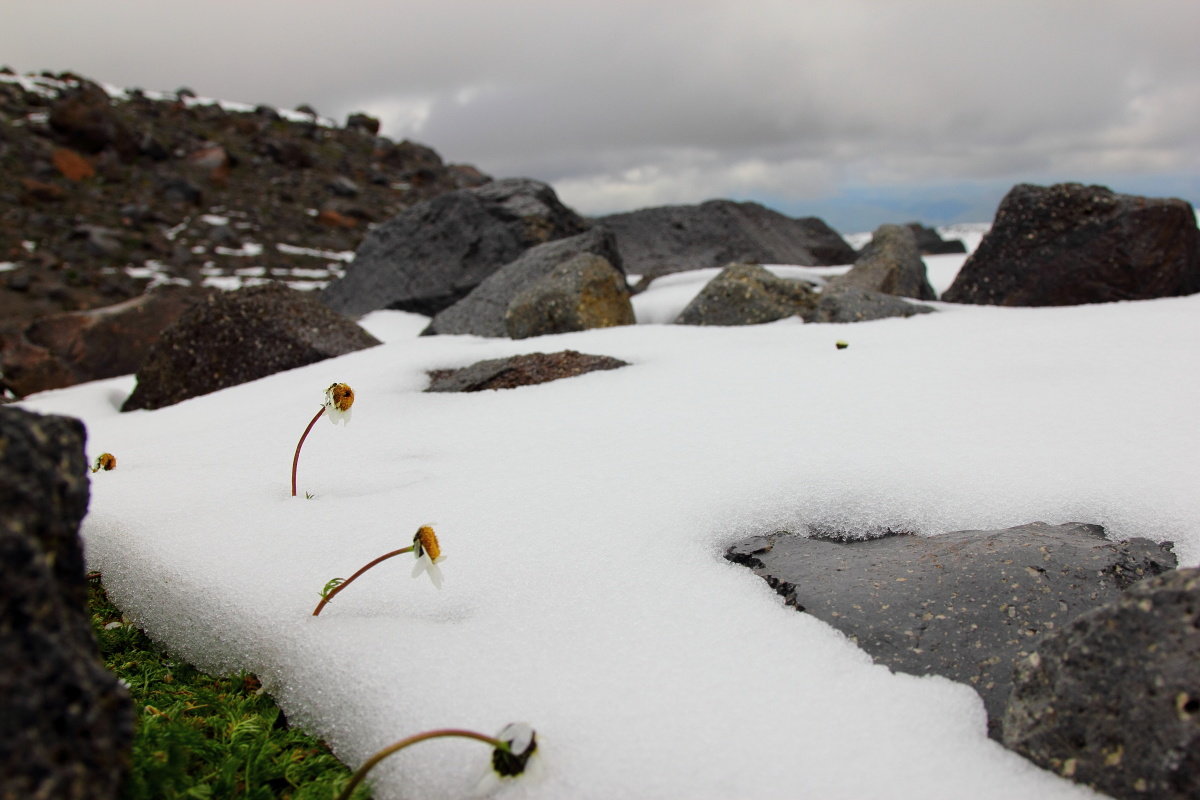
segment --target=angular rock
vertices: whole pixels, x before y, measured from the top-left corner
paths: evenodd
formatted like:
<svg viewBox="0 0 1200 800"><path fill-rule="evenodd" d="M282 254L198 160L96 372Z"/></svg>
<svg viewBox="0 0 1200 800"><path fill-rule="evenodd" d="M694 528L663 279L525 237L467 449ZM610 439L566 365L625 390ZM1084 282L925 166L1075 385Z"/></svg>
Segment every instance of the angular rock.
<svg viewBox="0 0 1200 800"><path fill-rule="evenodd" d="M918 222L911 222L906 225L914 233L919 251L924 255L958 254L968 252L965 245L960 239L945 240L936 229L924 226Z"/></svg>
<svg viewBox="0 0 1200 800"><path fill-rule="evenodd" d="M615 369L629 364L613 357L583 354L572 349L547 354L539 352L483 361L458 369L430 371L431 382L426 392L473 392L497 389L507 389L543 383L584 374L593 371Z"/></svg>
<svg viewBox="0 0 1200 800"><path fill-rule="evenodd" d="M725 200L712 200L699 205L659 207L601 217L595 221L614 231L623 256L627 273L651 277L682 271L722 266L732 262L807 265L849 264L855 260L855 252L835 231L818 218L791 218L754 203L742 203Z"/></svg>
<svg viewBox="0 0 1200 800"><path fill-rule="evenodd" d="M321 294L322 303L340 313L354 317L383 307L433 315L461 299L487 277L531 246L582 232L588 224L560 202L549 185L527 179L508 179L443 194L414 206L375 228L365 237L344 277L331 283Z"/></svg>
<svg viewBox="0 0 1200 800"><path fill-rule="evenodd" d="M444 334L465 334L493 337L505 337L510 335L504 319L509 306L520 292L551 273L554 269L580 255L592 255L605 259L617 272L622 272L622 261L613 235L603 227L594 227L585 233L544 243L530 248L486 278L465 297L434 316L423 335Z"/></svg>
<svg viewBox="0 0 1200 800"><path fill-rule="evenodd" d="M0 408L0 621L0 784L0 794L6 797L40 797L79 800L118 798L133 737L133 711L128 691L103 667L88 616L84 562L78 527L87 509L89 492L84 449L85 432L79 420L34 414L17 408Z"/></svg>
<svg viewBox="0 0 1200 800"><path fill-rule="evenodd" d="M326 308L305 293L272 283L211 296L206 302L196 305L163 333L137 372L137 386L121 410L155 409L283 371L377 345L379 341L357 325Z"/></svg>
<svg viewBox="0 0 1200 800"><path fill-rule="evenodd" d="M602 257L590 254L581 254L558 266L553 271L522 291L510 304L505 315L506 330L512 339L521 339L536 336L634 324L636 320L624 276Z"/></svg>
<svg viewBox="0 0 1200 800"><path fill-rule="evenodd" d="M675 320L675 324L728 326L759 324L811 312L817 303L817 295L807 283L779 278L762 266L755 264L732 264L714 277L684 309Z"/></svg>
<svg viewBox="0 0 1200 800"><path fill-rule="evenodd" d="M1004 718L1004 744L1046 768L1117 798L1200 798L1200 568L1174 570L1135 584L1119 597L1078 617L1069 625L1043 637L1034 651L1017 662L1012 693Z"/></svg>
<svg viewBox="0 0 1200 800"><path fill-rule="evenodd" d="M1062 184L1046 187L1023 184L1014 187L1001 202L992 227L966 262L942 299L948 302L1016 306L1060 306L1185 295L1200 291L1200 235L1192 205L1177 199L1157 199L1114 193L1105 187Z"/></svg>
<svg viewBox="0 0 1200 800"><path fill-rule="evenodd" d="M815 307L804 314L805 322L840 323L861 322L894 317L907 317L935 311L932 307L909 302L893 295L880 293L847 286L829 285L821 293Z"/></svg>
<svg viewBox="0 0 1200 800"><path fill-rule="evenodd" d="M21 323L0 328L0 370L8 387L18 396L136 372L161 333L191 308L215 294L217 290L175 286L163 286L128 301L98 309L40 317L29 323Z"/></svg>
<svg viewBox="0 0 1200 800"><path fill-rule="evenodd" d="M380 120L374 117L361 112L357 112L349 114L345 127L349 130L359 130L370 135L377 135L380 129Z"/></svg>
<svg viewBox="0 0 1200 800"><path fill-rule="evenodd" d="M926 268L918 248L915 234L907 226L881 225L876 230L870 243L864 248L851 269L846 274L829 279L829 285L833 287L851 287L874 292L923 300L936 300L937 296L928 281Z"/></svg>
<svg viewBox="0 0 1200 800"><path fill-rule="evenodd" d="M1033 523L1001 530L960 531L933 536L891 535L860 541L847 538L807 538L783 532L743 542L730 549L725 557L749 566L799 610L810 613L844 632L877 661L895 670L918 675L937 674L973 686L982 696L988 715L988 734L997 739L1012 683L1013 662L1038 648L1040 635L1061 629L1085 612L1114 599L1130 584L1176 566L1171 548L1140 537L1117 543L1107 540L1101 526L1076 523L1057 525Z"/></svg>

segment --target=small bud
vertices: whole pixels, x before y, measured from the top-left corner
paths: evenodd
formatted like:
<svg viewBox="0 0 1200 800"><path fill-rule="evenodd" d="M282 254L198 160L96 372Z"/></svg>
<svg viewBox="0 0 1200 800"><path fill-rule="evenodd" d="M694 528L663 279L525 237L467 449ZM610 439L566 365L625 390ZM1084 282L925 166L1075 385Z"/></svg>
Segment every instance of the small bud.
<svg viewBox="0 0 1200 800"><path fill-rule="evenodd" d="M94 473L101 470L109 471L116 468L117 460L112 454L107 452L101 454L96 460L91 470Z"/></svg>
<svg viewBox="0 0 1200 800"><path fill-rule="evenodd" d="M835 347L839 350L847 349L849 346L848 342L841 340L837 340Z"/></svg>

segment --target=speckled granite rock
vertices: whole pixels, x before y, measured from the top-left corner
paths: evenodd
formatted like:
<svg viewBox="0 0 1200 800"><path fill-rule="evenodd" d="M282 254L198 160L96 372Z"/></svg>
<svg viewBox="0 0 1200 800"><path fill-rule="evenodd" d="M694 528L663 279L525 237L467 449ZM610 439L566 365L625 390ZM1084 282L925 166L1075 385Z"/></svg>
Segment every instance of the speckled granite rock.
<svg viewBox="0 0 1200 800"><path fill-rule="evenodd" d="M636 320L624 276L601 256L585 253L574 257L524 289L509 304L504 319L509 338L522 339L536 336L634 324Z"/></svg>
<svg viewBox="0 0 1200 800"><path fill-rule="evenodd" d="M802 537L785 532L751 539L732 547L725 557L751 567L794 606L844 631L875 659L896 670L918 675L937 674L972 685L982 695L989 719L989 734L997 739L1011 684L1012 662L1033 650L1042 633L1058 630L1083 613L1116 598L1130 583L1174 567L1177 561L1168 546L1140 538L1118 543L1107 540L1100 526L1075 523L1055 526L1034 523L1002 530L953 532L936 536L890 535L862 541Z"/></svg>
<svg viewBox="0 0 1200 800"><path fill-rule="evenodd" d="M811 312L817 303L817 295L807 283L778 277L762 266L755 264L732 264L725 268L702 288L698 295L680 312L674 324L730 326L759 324Z"/></svg>
<svg viewBox="0 0 1200 800"><path fill-rule="evenodd" d="M1003 723L1005 745L1045 767L1118 798L1186 799L1200 797L1200 568L1173 570L1136 584L1116 600L1084 614L1069 625L1043 637L1036 650L1016 663L1013 689Z"/></svg>
<svg viewBox="0 0 1200 800"><path fill-rule="evenodd" d="M593 371L615 369L629 364L613 357L584 354L569 349L553 353L533 353L483 361L459 369L439 370L430 373L431 383L426 392L473 392L494 389L505 389L542 383L583 374Z"/></svg>

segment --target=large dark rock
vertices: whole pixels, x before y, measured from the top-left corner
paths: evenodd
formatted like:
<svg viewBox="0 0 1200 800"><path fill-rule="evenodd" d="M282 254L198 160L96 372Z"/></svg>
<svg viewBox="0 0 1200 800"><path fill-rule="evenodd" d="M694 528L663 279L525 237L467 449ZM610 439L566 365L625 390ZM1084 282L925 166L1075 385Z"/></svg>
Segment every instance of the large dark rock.
<svg viewBox="0 0 1200 800"><path fill-rule="evenodd" d="M1004 744L1041 765L1117 798L1190 799L1200 797L1200 569L1177 569L1136 584L1116 599L1075 619L1071 624L1044 636L1034 651L1017 662L1013 690L1004 719Z"/></svg>
<svg viewBox="0 0 1200 800"><path fill-rule="evenodd" d="M78 528L88 506L89 488L84 450L85 430L78 420L54 416L42 416L14 408L0 408L0 796L78 800L116 797L128 765L133 732L133 712L128 692L102 665L88 616L84 563Z"/></svg>
<svg viewBox="0 0 1200 800"><path fill-rule="evenodd" d="M512 339L521 339L536 336L634 324L636 320L624 276L603 257L591 254L580 254L562 264L520 292L509 305L505 315L506 330Z"/></svg>
<svg viewBox="0 0 1200 800"><path fill-rule="evenodd" d="M418 204L378 226L365 237L344 277L331 283L321 294L321 301L339 313L356 316L384 307L433 315L467 295L488 276L532 246L583 232L589 225L560 202L550 186L528 179L505 179L474 188L450 192Z"/></svg>
<svg viewBox="0 0 1200 800"><path fill-rule="evenodd" d="M437 370L430 373L431 382L426 392L473 392L514 388L578 376L592 371L613 369L628 366L627 362L607 356L583 354L573 350L566 350L553 353L538 352L482 361L459 369Z"/></svg>
<svg viewBox="0 0 1200 800"><path fill-rule="evenodd" d="M949 302L1017 306L1056 306L1185 295L1200 291L1200 235L1192 205L1177 199L1156 199L1114 193L1105 187L1065 184L1043 187L1024 184L1014 187L1002 201L992 227L966 262L942 299Z"/></svg>
<svg viewBox="0 0 1200 800"><path fill-rule="evenodd" d="M519 293L550 273L556 268L580 255L593 255L603 258L618 271L622 273L622 260L614 237L607 229L597 226L581 234L544 243L530 248L486 278L464 298L437 314L423 334L467 334L492 337L505 337L509 335L505 320L508 307Z"/></svg>
<svg viewBox="0 0 1200 800"><path fill-rule="evenodd" d="M20 322L0 329L0 370L5 384L18 396L136 372L161 333L198 302L202 302L218 290L175 286L164 286L125 302L103 308L41 317L29 323Z"/></svg>
<svg viewBox="0 0 1200 800"><path fill-rule="evenodd" d="M352 322L322 306L306 293L276 284L266 284L213 296L192 308L162 334L137 372L137 387L122 407L122 411L159 408L283 371L381 344L378 340Z"/></svg>
<svg viewBox="0 0 1200 800"><path fill-rule="evenodd" d="M928 281L926 267L922 260L915 234L908 226L881 225L874 233L871 241L862 251L851 269L843 275L830 279L829 285L833 287L850 287L868 291L923 300L937 300L937 295Z"/></svg>
<svg viewBox="0 0 1200 800"><path fill-rule="evenodd" d="M138 149L132 134L122 117L113 107L107 94L100 86L84 80L74 89L52 104L49 113L49 123L52 129L73 147L94 154L111 147L125 156L135 155Z"/></svg>
<svg viewBox="0 0 1200 800"><path fill-rule="evenodd" d="M918 314L931 313L936 310L929 306L909 302L896 296L847 286L829 285L821 293L815 307L804 315L805 322L840 323L854 323L896 317L910 317Z"/></svg>
<svg viewBox="0 0 1200 800"><path fill-rule="evenodd" d="M808 265L848 264L855 260L855 252L835 231L818 218L791 218L755 203L712 200L699 205L659 207L601 217L596 221L614 231L624 259L626 273L652 277L675 272L722 266L733 262Z"/></svg>
<svg viewBox="0 0 1200 800"><path fill-rule="evenodd" d="M751 567L792 604L843 631L876 660L898 671L919 675L936 674L972 685L981 695L989 716L989 734L997 739L1011 686L1013 662L1035 650L1041 634L1062 628L1083 613L1111 600L1133 582L1176 566L1171 547L1140 538L1118 543L1107 540L1101 526L1072 523L1056 526L1034 523L1002 530L952 532L935 536L891 535L865 540L805 537L784 533L751 539L730 549L726 557Z"/></svg>
<svg viewBox="0 0 1200 800"><path fill-rule="evenodd" d="M968 252L965 245L960 239L945 240L936 229L925 226L917 222L911 222L906 225L915 235L918 248L923 255L960 254Z"/></svg>
<svg viewBox="0 0 1200 800"><path fill-rule="evenodd" d="M758 324L810 313L816 305L817 296L808 283L778 277L765 268L756 264L734 264L727 267L705 285L696 297L683 309L675 320L675 324L729 326Z"/></svg>

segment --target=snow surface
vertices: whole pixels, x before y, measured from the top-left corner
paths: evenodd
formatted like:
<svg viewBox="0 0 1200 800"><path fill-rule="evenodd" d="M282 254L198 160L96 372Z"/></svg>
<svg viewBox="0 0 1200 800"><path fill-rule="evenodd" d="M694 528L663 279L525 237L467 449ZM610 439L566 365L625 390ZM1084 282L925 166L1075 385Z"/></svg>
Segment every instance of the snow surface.
<svg viewBox="0 0 1200 800"><path fill-rule="evenodd" d="M376 311L364 323L387 344L156 410L117 413L134 380L128 376L42 394L21 405L85 419L90 457L111 450L121 466L92 476L92 501L83 527L88 561L129 618L180 656L206 669L254 671L294 722L323 738L352 766L393 741L422 730L453 726L493 733L511 721L528 721L539 731L542 775L506 785L503 796L537 798L894 798L999 800L1096 796L1002 748L986 736L983 706L972 688L940 678L892 674L828 625L786 607L760 578L721 557L740 538L815 521L914 528L926 533L1074 520L1104 524L1112 536L1174 540L1183 565L1200 563L1199 378L1193 348L1200 335L1200 296L1140 302L1039 309L935 305L940 313L850 325L779 323L734 329L642 324L513 342L460 336L417 337L424 317ZM621 357L633 366L530 387L469 394L425 394L426 372L510 354L565 349ZM378 798L457 798L472 788L489 755L478 743L438 739L386 761L374 772ZM426 522L435 526L446 554L444 590L409 577L411 563L384 562L345 591L317 618L310 616L322 585L409 541ZM300 498L289 497L289 469L296 440L333 381L349 382L357 394L352 425L314 427L299 461ZM662 315L690 299L671 278L656 283L636 301L640 312Z"/></svg>

